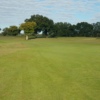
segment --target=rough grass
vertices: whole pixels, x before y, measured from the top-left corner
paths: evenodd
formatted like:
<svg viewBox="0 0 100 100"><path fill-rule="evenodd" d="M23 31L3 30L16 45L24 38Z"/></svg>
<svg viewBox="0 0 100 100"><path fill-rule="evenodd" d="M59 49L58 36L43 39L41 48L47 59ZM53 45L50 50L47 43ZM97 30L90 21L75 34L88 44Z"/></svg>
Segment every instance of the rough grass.
<svg viewBox="0 0 100 100"><path fill-rule="evenodd" d="M27 41L26 42L23 38L5 37L0 37L0 100L100 100L100 39L92 38L58 38L50 39L52 38L39 39L35 39Z"/></svg>

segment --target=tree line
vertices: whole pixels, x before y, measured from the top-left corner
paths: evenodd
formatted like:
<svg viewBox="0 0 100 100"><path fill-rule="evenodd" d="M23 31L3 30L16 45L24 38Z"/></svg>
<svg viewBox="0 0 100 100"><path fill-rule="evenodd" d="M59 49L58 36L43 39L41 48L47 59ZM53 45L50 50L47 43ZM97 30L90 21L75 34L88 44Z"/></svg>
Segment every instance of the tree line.
<svg viewBox="0 0 100 100"><path fill-rule="evenodd" d="M20 26L14 26L16 25L8 27L7 27L3 29L2 35L7 36L7 35L10 36L16 36L20 34L21 30L25 30L24 31L26 35L30 35L38 37L40 36L40 37L100 37L100 22L93 23L91 24L87 22L82 22L75 24L77 25L72 25L71 23L65 22L61 22L53 23L55 22L51 19L49 19L49 18L42 15L38 15L38 14L36 15L32 15L29 19L25 19L24 23L21 23ZM42 32L42 34L40 35L39 32Z"/></svg>

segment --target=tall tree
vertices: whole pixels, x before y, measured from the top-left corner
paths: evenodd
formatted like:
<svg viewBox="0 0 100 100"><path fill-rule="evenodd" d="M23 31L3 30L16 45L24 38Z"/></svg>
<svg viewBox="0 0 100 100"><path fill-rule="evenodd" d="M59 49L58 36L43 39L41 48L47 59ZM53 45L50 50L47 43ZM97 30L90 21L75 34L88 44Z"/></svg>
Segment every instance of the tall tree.
<svg viewBox="0 0 100 100"><path fill-rule="evenodd" d="M96 22L98 23L93 23L93 32L94 36L100 37L100 22Z"/></svg>
<svg viewBox="0 0 100 100"><path fill-rule="evenodd" d="M28 40L28 36L30 35L34 35L34 30L36 26L36 23L34 22L25 22L26 23L22 23L20 26L20 30L24 30L26 36L26 40Z"/></svg>
<svg viewBox="0 0 100 100"><path fill-rule="evenodd" d="M65 23L61 22L58 22L54 24L54 33L56 36L60 36L64 37L65 36L69 36L70 32L69 34L69 27L72 25L70 23L66 23L65 21Z"/></svg>
<svg viewBox="0 0 100 100"><path fill-rule="evenodd" d="M94 27L90 24L86 22L80 22L82 23L77 23L76 28L77 32L77 36L87 36L85 37L89 36L92 36L93 28Z"/></svg>
<svg viewBox="0 0 100 100"><path fill-rule="evenodd" d="M32 15L31 18L25 20L25 22L32 22L33 21L37 23L37 25L35 29L35 33L37 34L37 33L42 31L43 35L46 35L47 36L51 31L53 27L54 22L52 22L54 21L50 19L41 15L37 15L39 14L35 15Z"/></svg>

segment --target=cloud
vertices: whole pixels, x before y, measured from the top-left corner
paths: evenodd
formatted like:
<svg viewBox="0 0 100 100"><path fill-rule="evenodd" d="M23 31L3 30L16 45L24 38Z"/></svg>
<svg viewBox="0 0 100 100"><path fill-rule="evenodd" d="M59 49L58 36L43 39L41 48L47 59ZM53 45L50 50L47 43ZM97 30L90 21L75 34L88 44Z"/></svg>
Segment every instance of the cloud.
<svg viewBox="0 0 100 100"><path fill-rule="evenodd" d="M100 14L98 13L100 8L100 0L0 0L0 27L4 27L8 25L18 25L23 22L26 18L28 18L32 15L36 14L40 14L48 17L54 20L54 22L61 22L59 21L65 22L69 22L73 24L79 22L84 21L91 22L91 23L95 21L100 21Z"/></svg>

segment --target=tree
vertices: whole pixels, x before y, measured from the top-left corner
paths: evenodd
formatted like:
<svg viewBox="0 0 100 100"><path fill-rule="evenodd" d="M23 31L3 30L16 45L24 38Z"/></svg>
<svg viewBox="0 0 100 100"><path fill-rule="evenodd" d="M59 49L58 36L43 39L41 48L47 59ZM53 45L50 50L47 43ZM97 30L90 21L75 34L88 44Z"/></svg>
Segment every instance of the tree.
<svg viewBox="0 0 100 100"><path fill-rule="evenodd" d="M70 32L69 34L69 27L72 25L70 23L66 23L65 21L65 23L61 22L58 22L54 24L54 34L57 36L63 36L61 37L69 36Z"/></svg>
<svg viewBox="0 0 100 100"><path fill-rule="evenodd" d="M3 35L1 33L0 31L0 35ZM0 30L1 32L1 27Z"/></svg>
<svg viewBox="0 0 100 100"><path fill-rule="evenodd" d="M78 36L84 36L89 37L87 36L92 36L93 35L92 31L93 33L93 26L90 24L86 22L80 22L82 23L77 23L76 27L77 35Z"/></svg>
<svg viewBox="0 0 100 100"><path fill-rule="evenodd" d="M7 27L3 29L2 35L5 36L8 34L8 28Z"/></svg>
<svg viewBox="0 0 100 100"><path fill-rule="evenodd" d="M75 25L70 25L68 30L69 32L68 31L68 36L75 37L76 36Z"/></svg>
<svg viewBox="0 0 100 100"><path fill-rule="evenodd" d="M96 22L98 23L93 23L93 32L94 36L100 37L100 22Z"/></svg>
<svg viewBox="0 0 100 100"><path fill-rule="evenodd" d="M34 35L34 30L36 26L36 23L34 22L24 22L26 23L22 23L20 26L20 30L24 30L26 36L26 40L30 39L29 38L28 36L30 35Z"/></svg>
<svg viewBox="0 0 100 100"><path fill-rule="evenodd" d="M53 24L54 24L53 20L50 19L41 15L37 15L39 14L35 15L32 15L31 18L25 20L25 22L32 22L33 21L37 23L37 25L34 30L36 34L37 34L37 33L42 31L43 35L47 36L48 35L50 34L52 29L53 29Z"/></svg>
<svg viewBox="0 0 100 100"><path fill-rule="evenodd" d="M2 35L6 36L7 35L11 36L15 36L19 34L20 32L19 28L16 26L9 26L11 27L7 27L3 29Z"/></svg>
<svg viewBox="0 0 100 100"><path fill-rule="evenodd" d="M2 33L5 37L5 35L14 36L18 35L20 32L19 28L16 26L12 26L4 28Z"/></svg>
<svg viewBox="0 0 100 100"><path fill-rule="evenodd" d="M10 26L8 30L9 30L9 35L14 36L18 35L20 32L19 28L16 26Z"/></svg>

